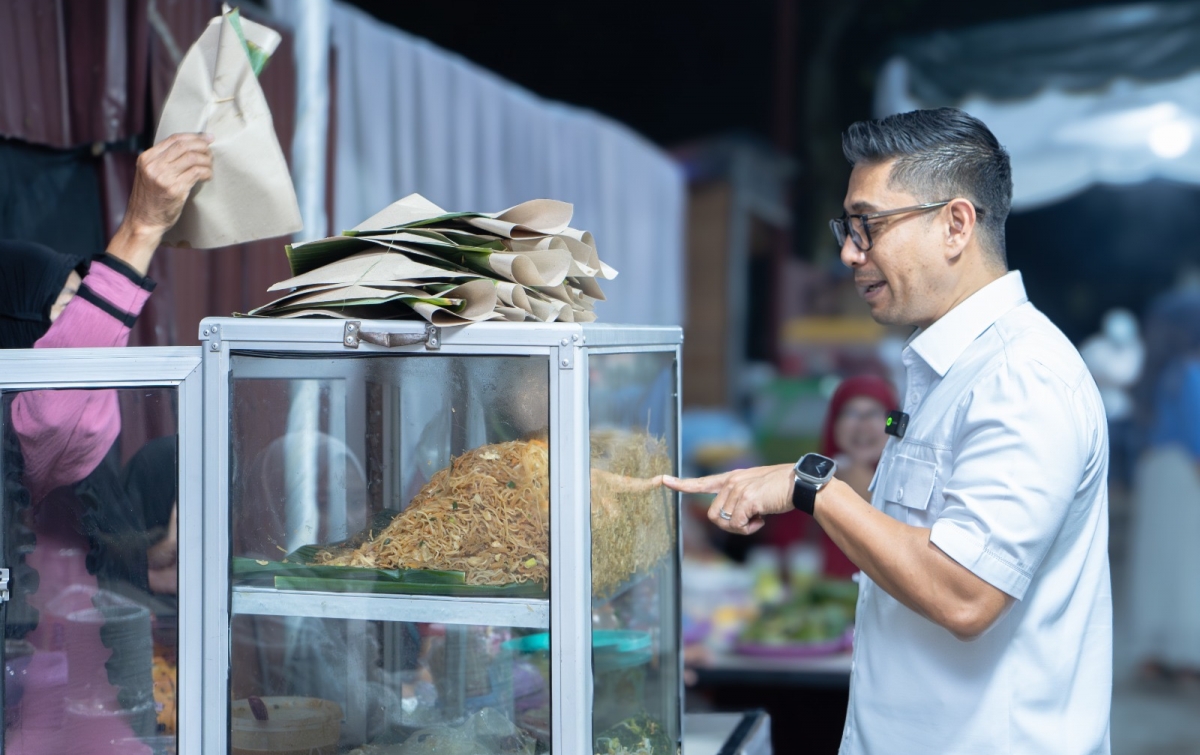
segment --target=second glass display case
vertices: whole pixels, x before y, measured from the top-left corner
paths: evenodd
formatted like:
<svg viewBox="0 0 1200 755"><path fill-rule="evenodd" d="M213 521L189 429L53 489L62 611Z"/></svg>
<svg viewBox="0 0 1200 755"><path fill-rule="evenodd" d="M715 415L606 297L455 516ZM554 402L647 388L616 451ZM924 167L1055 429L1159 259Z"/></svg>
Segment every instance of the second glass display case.
<svg viewBox="0 0 1200 755"><path fill-rule="evenodd" d="M222 720L206 715L205 742L236 755L486 753L583 753L658 755L680 752L682 695L679 643L679 525L677 497L654 480L678 470L679 329L563 324L480 324L445 332L415 322L205 320L205 632L216 652L206 652L205 706L229 712Z"/></svg>

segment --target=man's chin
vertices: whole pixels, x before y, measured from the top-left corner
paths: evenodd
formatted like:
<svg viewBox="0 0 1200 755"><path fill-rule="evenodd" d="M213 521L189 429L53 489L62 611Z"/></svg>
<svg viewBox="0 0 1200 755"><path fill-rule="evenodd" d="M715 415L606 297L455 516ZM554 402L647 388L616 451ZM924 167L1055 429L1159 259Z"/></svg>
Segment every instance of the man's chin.
<svg viewBox="0 0 1200 755"><path fill-rule="evenodd" d="M872 305L870 308L870 315L873 320L879 324L888 326L897 324L894 315L886 308L881 305Z"/></svg>

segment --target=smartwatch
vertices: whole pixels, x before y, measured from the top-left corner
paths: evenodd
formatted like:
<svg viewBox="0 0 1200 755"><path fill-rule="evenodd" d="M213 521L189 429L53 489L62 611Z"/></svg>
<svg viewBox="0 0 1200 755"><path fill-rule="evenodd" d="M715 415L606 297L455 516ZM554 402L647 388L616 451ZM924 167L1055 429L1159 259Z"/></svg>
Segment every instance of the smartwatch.
<svg viewBox="0 0 1200 755"><path fill-rule="evenodd" d="M814 511L816 493L832 479L837 466L834 460L817 453L808 453L799 459L794 467L794 483L792 501L794 508L812 516Z"/></svg>

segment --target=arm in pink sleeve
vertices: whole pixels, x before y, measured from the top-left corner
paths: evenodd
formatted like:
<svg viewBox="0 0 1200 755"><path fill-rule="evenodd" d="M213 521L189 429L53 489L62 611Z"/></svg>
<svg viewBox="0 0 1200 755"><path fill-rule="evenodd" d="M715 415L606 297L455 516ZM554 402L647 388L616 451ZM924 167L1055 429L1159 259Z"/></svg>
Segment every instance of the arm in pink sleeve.
<svg viewBox="0 0 1200 755"><path fill-rule="evenodd" d="M35 503L56 487L80 481L95 469L120 433L119 408L115 389L96 390L53 390L24 392L16 396L12 405L12 422L20 442L25 462L25 482ZM121 347L127 344L131 327L155 285L113 258L104 257L94 260L76 295L34 348Z"/></svg>

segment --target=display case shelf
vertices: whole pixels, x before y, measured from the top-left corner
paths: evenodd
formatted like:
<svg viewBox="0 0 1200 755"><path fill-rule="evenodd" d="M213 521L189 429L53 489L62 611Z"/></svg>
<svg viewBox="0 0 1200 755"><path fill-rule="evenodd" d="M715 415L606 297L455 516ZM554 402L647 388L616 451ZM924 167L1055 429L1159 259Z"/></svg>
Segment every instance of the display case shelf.
<svg viewBox="0 0 1200 755"><path fill-rule="evenodd" d="M504 598L473 599L458 597L382 595L286 590L265 587L237 586L232 589L232 610L234 614L315 617L349 619L487 625L542 629L549 629L549 601L536 599Z"/></svg>

